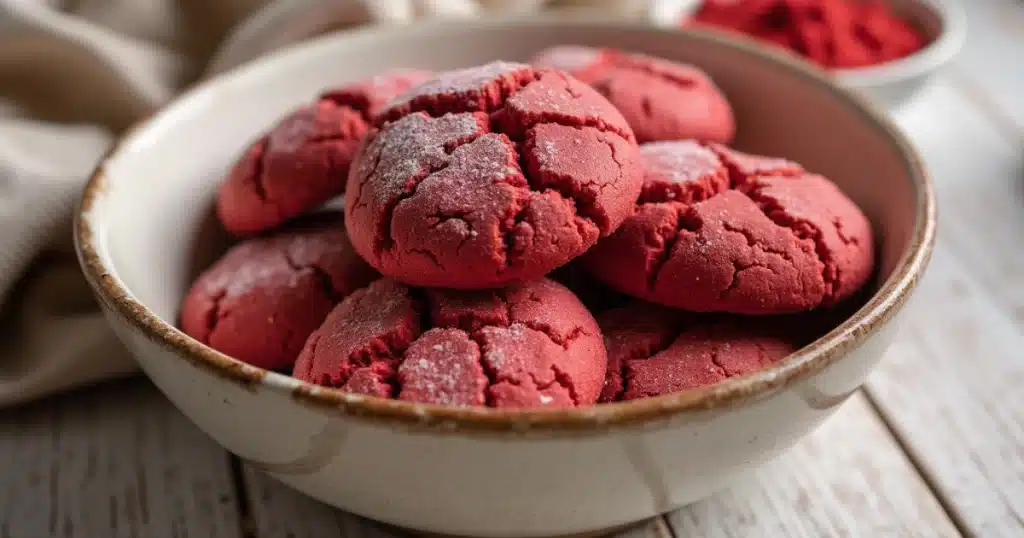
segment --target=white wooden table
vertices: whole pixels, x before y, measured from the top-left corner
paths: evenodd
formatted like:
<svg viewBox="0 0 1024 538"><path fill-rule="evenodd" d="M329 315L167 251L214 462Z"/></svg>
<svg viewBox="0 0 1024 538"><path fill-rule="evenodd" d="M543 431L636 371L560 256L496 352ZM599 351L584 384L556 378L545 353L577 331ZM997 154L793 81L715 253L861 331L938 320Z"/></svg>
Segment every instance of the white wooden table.
<svg viewBox="0 0 1024 538"><path fill-rule="evenodd" d="M1024 537L1024 3L1019 0L965 0L971 26L967 47L959 61L925 97L897 118L922 151L939 189L941 221L939 239L930 271L905 315L908 322L900 340L860 392L833 419L778 460L728 491L622 534L627 538L741 537ZM0 538L83 537L88 538L163 537L259 538L396 537L399 533L321 505L245 467L205 436L143 379L112 383L0 414Z"/></svg>

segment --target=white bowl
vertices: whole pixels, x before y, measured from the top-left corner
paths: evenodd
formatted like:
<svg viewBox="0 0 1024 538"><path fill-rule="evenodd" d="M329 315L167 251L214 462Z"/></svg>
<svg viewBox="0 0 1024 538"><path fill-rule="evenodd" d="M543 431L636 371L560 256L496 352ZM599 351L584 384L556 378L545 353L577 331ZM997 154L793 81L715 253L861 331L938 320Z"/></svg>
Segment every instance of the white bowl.
<svg viewBox="0 0 1024 538"><path fill-rule="evenodd" d="M843 86L862 92L890 110L898 110L911 101L933 78L939 71L956 57L965 42L967 30L966 15L958 0L887 0L897 15L908 21L923 32L928 42L924 48L904 58L873 67L829 70ZM678 21L695 13L700 8L701 0L683 0L674 16L661 15L653 17L656 23L678 25Z"/></svg>
<svg viewBox="0 0 1024 538"><path fill-rule="evenodd" d="M663 30L612 22L511 20L505 19L376 28L323 38L282 52L200 85L126 135L103 161L86 188L75 229L80 260L110 322L152 380L191 420L226 448L289 485L329 504L398 526L453 535L529 537L567 535L617 527L661 513L709 495L784 450L827 418L860 384L891 342L899 312L927 264L936 227L933 189L910 145L883 116L801 61L710 32ZM345 394L240 363L190 338L174 327L180 301L199 265L208 262L215 239L210 208L218 180L254 134L325 87L392 67L452 68L497 59L525 59L544 47L567 43L621 47L697 64L710 73L733 103L739 125L739 148L792 158L832 178L865 210L879 234L879 288L855 314L816 342L766 370L706 388L642 400L570 410L458 409Z"/></svg>
<svg viewBox="0 0 1024 538"><path fill-rule="evenodd" d="M954 59L962 47L966 38L966 15L957 0L888 0L893 6L894 12L920 29L928 40L928 45L919 51L904 58L876 66L856 69L838 69L831 71L845 87L860 91L892 110L898 109L912 101L940 70Z"/></svg>

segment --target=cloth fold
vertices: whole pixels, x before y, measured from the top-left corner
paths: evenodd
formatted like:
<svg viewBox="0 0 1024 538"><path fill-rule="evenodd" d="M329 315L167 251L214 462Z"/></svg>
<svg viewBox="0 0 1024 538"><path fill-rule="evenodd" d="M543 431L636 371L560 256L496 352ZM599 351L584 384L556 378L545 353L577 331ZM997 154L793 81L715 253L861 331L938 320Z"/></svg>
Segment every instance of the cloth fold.
<svg viewBox="0 0 1024 538"><path fill-rule="evenodd" d="M490 12L525 12L561 9L591 9L610 17L635 17L659 24L672 24L687 0L0 0L0 300L4 322L0 335L0 407L14 405L83 384L133 372L136 365L105 324L78 269L71 251L70 217L85 178L119 132L161 107L191 82L232 68L280 47L329 31L369 23L406 24L425 17L471 17Z"/></svg>

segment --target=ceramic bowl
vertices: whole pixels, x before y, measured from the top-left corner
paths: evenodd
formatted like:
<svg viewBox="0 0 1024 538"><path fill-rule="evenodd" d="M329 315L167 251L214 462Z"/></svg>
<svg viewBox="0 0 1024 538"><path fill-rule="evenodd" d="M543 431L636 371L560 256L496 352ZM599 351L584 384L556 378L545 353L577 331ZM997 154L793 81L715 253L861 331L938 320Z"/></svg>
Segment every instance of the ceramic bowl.
<svg viewBox="0 0 1024 538"><path fill-rule="evenodd" d="M931 185L912 147L881 114L803 62L711 32L658 30L647 26L595 21L497 19L375 28L314 40L201 84L122 138L88 182L76 224L77 247L84 270L117 334L134 353L146 374L189 418L224 447L283 482L331 505L397 526L447 535L517 537L570 535L608 529L653 516L707 496L780 453L827 418L860 385L891 342L900 311L927 265L935 231L935 203ZM254 135L323 88L392 67L454 68L499 59L526 59L543 47L567 43L615 46L694 63L706 69L732 101L739 122L738 148L791 158L835 180L865 210L878 232L879 275L876 292L850 318L823 337L769 369L711 387L649 399L571 410L505 410L448 408L345 394L240 363L186 336L174 326L180 302L199 266L208 262L217 242L211 207L217 182Z"/></svg>
<svg viewBox="0 0 1024 538"><path fill-rule="evenodd" d="M929 44L919 51L901 59L872 67L853 69L839 69L831 72L846 87L861 91L881 104L891 109L899 109L912 101L942 69L956 57L963 45L966 37L966 15L957 0L889 0L895 12L921 30Z"/></svg>
<svg viewBox="0 0 1024 538"><path fill-rule="evenodd" d="M966 15L958 0L887 0L895 13L922 31L929 44L919 51L904 58L877 66L852 69L837 69L829 71L843 86L862 92L890 110L898 110L913 100L941 69L955 58L965 42L967 30ZM673 25L678 25L678 19L687 17L699 9L701 0L673 0L682 4L672 18L663 16L655 20L661 24L671 19Z"/></svg>

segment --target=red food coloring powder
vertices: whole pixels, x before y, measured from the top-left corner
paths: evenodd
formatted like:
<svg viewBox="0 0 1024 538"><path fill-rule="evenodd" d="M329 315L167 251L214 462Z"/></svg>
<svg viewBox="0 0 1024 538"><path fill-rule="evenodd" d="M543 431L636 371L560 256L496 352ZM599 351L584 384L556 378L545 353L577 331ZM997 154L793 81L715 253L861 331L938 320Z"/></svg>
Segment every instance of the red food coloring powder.
<svg viewBox="0 0 1024 538"><path fill-rule="evenodd" d="M879 0L707 0L687 24L704 25L739 32L785 48L826 68L854 68L876 65L905 57L923 48L928 42L919 30L894 14L886 2Z"/></svg>

